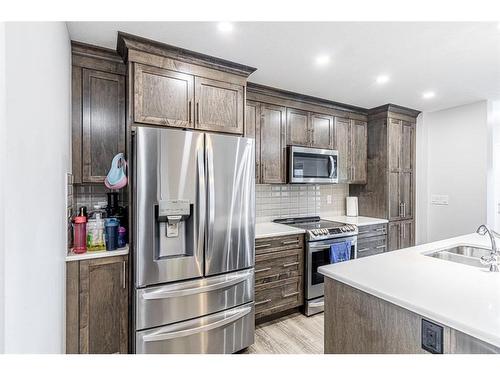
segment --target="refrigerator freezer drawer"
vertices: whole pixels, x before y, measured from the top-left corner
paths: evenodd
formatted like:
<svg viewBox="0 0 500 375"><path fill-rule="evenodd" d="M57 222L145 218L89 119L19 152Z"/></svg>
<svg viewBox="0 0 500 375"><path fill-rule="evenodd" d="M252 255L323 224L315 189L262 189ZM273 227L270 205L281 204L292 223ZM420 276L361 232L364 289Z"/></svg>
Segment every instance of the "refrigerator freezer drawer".
<svg viewBox="0 0 500 375"><path fill-rule="evenodd" d="M253 302L242 306L203 317L169 325L136 333L136 354L197 354L201 353L222 354L234 353L253 344L255 327Z"/></svg>
<svg viewBox="0 0 500 375"><path fill-rule="evenodd" d="M136 330L150 328L194 318L220 311L253 301L254 295L254 269L249 269L223 275L149 288L137 290L136 295Z"/></svg>

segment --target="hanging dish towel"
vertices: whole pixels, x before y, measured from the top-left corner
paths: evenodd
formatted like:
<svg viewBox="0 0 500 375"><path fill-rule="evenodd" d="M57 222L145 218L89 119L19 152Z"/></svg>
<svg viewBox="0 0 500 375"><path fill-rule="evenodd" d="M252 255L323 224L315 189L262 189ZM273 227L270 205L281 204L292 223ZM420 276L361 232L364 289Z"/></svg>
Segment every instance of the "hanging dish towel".
<svg viewBox="0 0 500 375"><path fill-rule="evenodd" d="M107 188L112 189L120 189L126 186L128 181L126 174L127 164L123 153L119 153L113 158L110 169L105 180L105 184Z"/></svg>
<svg viewBox="0 0 500 375"><path fill-rule="evenodd" d="M345 261L350 260L351 256L351 241L344 241L346 242L341 242L332 244L330 247L330 263L336 263Z"/></svg>

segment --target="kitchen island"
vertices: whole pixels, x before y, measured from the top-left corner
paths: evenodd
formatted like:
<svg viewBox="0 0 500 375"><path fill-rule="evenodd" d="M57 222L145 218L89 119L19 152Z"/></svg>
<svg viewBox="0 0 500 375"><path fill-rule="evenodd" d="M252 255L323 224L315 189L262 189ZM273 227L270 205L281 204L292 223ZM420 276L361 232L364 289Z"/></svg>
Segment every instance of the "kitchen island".
<svg viewBox="0 0 500 375"><path fill-rule="evenodd" d="M491 248L489 238L475 234L471 234L360 259L320 267L319 272L325 276L325 353L496 353L500 353L500 273L489 272L487 267L478 267L436 258L428 255L446 249L459 246L469 246Z"/></svg>

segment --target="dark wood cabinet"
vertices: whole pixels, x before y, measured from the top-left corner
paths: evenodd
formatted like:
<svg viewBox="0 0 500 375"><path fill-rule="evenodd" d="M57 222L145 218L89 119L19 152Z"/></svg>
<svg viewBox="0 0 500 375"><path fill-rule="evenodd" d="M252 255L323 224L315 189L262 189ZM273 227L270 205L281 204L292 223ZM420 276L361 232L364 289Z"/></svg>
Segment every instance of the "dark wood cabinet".
<svg viewBox="0 0 500 375"><path fill-rule="evenodd" d="M75 183L102 183L110 168L112 159L116 154L121 152L125 153L126 123L125 117L126 113L125 67L115 52L95 47L91 47L77 43L72 43L72 152L72 170Z"/></svg>
<svg viewBox="0 0 500 375"><path fill-rule="evenodd" d="M95 354L128 353L128 256L115 256L111 257L67 262L67 283L66 298L67 302L66 325L66 353Z"/></svg>
<svg viewBox="0 0 500 375"><path fill-rule="evenodd" d="M291 108L287 108L287 124L286 128L287 138L287 145L304 146L310 146L309 112Z"/></svg>
<svg viewBox="0 0 500 375"><path fill-rule="evenodd" d="M194 128L194 76L187 74L151 66L135 63L134 68L134 122L185 128Z"/></svg>
<svg viewBox="0 0 500 375"><path fill-rule="evenodd" d="M414 110L393 105L388 105L370 110L368 118L368 159L367 184L362 186L350 185L350 194L358 197L360 215L384 218L389 219L389 249L393 250L414 245L415 241L414 226L415 188L414 170L415 160L415 134L416 118L420 112Z"/></svg>
<svg viewBox="0 0 500 375"><path fill-rule="evenodd" d="M373 224L375 225L361 226L358 228L357 245L357 258L365 257L382 253L388 250L387 224Z"/></svg>
<svg viewBox="0 0 500 375"><path fill-rule="evenodd" d="M243 134L244 120L243 121L244 111L244 87L239 85L196 76L195 81L196 118L195 129L239 134Z"/></svg>
<svg viewBox="0 0 500 375"><path fill-rule="evenodd" d="M277 313L286 311L303 305L303 281L304 259L304 235L291 235L289 236L265 238L256 240L255 250L256 254L255 265L255 314L257 320L261 318Z"/></svg>
<svg viewBox="0 0 500 375"><path fill-rule="evenodd" d="M96 183L103 182L110 168L112 159L117 153L125 151L125 78L119 75L87 69L83 69L82 92L83 115L82 120L83 129L82 146L82 182Z"/></svg>
<svg viewBox="0 0 500 375"><path fill-rule="evenodd" d="M334 131L334 120L333 116L320 114L316 113L310 113L311 141L311 146L314 147L328 149L333 149Z"/></svg>
<svg viewBox="0 0 500 375"><path fill-rule="evenodd" d="M344 118L336 117L334 129L334 147L339 153L338 171L339 179L339 183L351 183L362 184L366 182L367 176L367 123L363 121L351 120Z"/></svg>
<svg viewBox="0 0 500 375"><path fill-rule="evenodd" d="M248 101L246 103L246 110L245 133L245 137L254 138L255 140L255 180L257 184L261 183L260 162L260 126L261 116L260 103L256 102Z"/></svg>
<svg viewBox="0 0 500 375"><path fill-rule="evenodd" d="M351 161L351 175L350 182L352 183L361 184L366 183L367 175L367 123L363 121L351 120L350 127L350 143L351 151L350 149Z"/></svg>
<svg viewBox="0 0 500 375"><path fill-rule="evenodd" d="M286 120L286 111L285 107L262 103L260 107L261 116L260 127L260 174L262 183L286 183Z"/></svg>

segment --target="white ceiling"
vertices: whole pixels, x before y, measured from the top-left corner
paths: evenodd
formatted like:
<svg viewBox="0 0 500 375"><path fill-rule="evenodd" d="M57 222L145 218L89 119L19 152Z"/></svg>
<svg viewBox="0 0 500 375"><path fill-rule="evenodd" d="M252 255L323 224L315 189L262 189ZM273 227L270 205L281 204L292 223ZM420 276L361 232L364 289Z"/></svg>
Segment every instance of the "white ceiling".
<svg viewBox="0 0 500 375"><path fill-rule="evenodd" d="M67 22L71 39L115 49L117 31L123 31L180 47L256 67L257 71L250 76L250 81L287 90L354 105L369 108L388 103L392 103L426 111L433 111L486 99L500 100L500 25L493 23L422 23L316 22L235 22L233 32L229 34L220 33L215 22ZM317 66L315 59L320 54L331 55L331 63L322 67ZM378 74L390 75L390 81L383 85L375 84ZM430 90L436 93L435 98L424 100L421 93Z"/></svg>

